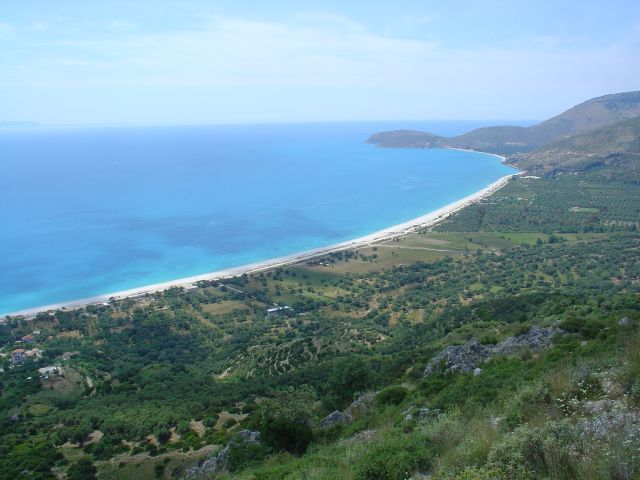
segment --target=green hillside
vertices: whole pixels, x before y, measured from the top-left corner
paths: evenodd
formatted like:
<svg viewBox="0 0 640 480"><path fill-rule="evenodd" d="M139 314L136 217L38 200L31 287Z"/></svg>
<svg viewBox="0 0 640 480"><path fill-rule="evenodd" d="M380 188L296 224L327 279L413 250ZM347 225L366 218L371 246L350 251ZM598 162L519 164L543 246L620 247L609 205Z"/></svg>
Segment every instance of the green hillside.
<svg viewBox="0 0 640 480"><path fill-rule="evenodd" d="M448 139L447 145L484 150L500 153L509 153L517 151L528 151L561 138L597 129L620 121L624 119L640 116L640 92L635 91L608 95L591 99L539 124L527 128L509 127L492 127L475 130L466 134Z"/></svg>
<svg viewBox="0 0 640 480"><path fill-rule="evenodd" d="M355 250L338 252L300 264L218 282L202 282L196 289L181 289L69 311L61 310L28 318L8 318L0 327L1 359L0 386L0 479L61 477L91 479L222 478L261 479L521 479L636 479L640 473L640 274L639 249L640 189L631 182L604 179L594 173L516 179L482 202L466 208L434 228ZM17 348L41 350L18 365L11 365L11 352ZM284 315L268 316L265 311L275 303L293 308ZM53 365L60 370L45 376L36 369Z"/></svg>
<svg viewBox="0 0 640 480"><path fill-rule="evenodd" d="M617 172L626 179L640 182L640 117L622 121L615 124L588 132L571 136L565 139L554 142L537 149L517 160L518 166L529 171L545 173L552 172L572 172L594 170L605 170L613 174Z"/></svg>
<svg viewBox="0 0 640 480"><path fill-rule="evenodd" d="M531 151L542 146L569 136L598 129L628 119L640 116L640 91L635 91L602 96L592 99L575 106L568 110L539 124L529 127L507 126L496 126L480 128L458 136L439 140L432 145L431 134L424 134L428 142L424 145L420 145L415 141L421 132L412 132L411 136L396 136L391 132L382 132L371 137L368 141L383 146L446 146L479 150L493 153L506 154Z"/></svg>

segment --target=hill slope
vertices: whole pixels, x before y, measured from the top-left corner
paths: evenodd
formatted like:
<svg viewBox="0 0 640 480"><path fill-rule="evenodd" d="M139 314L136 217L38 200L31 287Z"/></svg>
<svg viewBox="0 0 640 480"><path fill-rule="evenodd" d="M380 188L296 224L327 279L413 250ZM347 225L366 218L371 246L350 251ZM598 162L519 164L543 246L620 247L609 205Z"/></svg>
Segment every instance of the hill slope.
<svg viewBox="0 0 640 480"><path fill-rule="evenodd" d="M628 178L639 178L640 162L640 117L626 120L586 133L578 134L549 144L539 148L524 156L522 160L517 161L518 166L529 171L544 173L557 172L572 172L615 167Z"/></svg>
<svg viewBox="0 0 640 480"><path fill-rule="evenodd" d="M640 92L636 91L608 95L591 99L541 123L527 128L517 127L494 127L482 128L447 140L448 145L466 148L482 149L507 153L514 151L529 151L553 141L576 134L589 131L618 122L625 119L640 116Z"/></svg>
<svg viewBox="0 0 640 480"><path fill-rule="evenodd" d="M531 127L505 126L497 126L480 128L458 136L444 139L428 133L411 131L411 135L397 135L403 131L378 133L369 138L367 142L389 147L445 146L474 149L495 153L507 154L518 152L528 152L547 144L573 135L590 131L628 119L640 116L640 90L602 96L584 102L558 115ZM420 141L425 141L425 145L419 145Z"/></svg>

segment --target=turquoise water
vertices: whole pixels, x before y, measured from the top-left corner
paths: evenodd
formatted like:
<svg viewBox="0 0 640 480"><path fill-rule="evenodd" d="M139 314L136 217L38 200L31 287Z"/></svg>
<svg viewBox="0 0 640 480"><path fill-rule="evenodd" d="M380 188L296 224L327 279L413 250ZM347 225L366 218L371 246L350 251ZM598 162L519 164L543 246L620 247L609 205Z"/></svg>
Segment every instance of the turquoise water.
<svg viewBox="0 0 640 480"><path fill-rule="evenodd" d="M515 172L493 156L452 150L380 149L362 142L372 133L394 126L376 123L326 124L79 128L42 128L0 131L0 313L97 295L246 264L345 241L411 219L477 191L502 176ZM443 134L459 133L476 125L446 124L416 125Z"/></svg>

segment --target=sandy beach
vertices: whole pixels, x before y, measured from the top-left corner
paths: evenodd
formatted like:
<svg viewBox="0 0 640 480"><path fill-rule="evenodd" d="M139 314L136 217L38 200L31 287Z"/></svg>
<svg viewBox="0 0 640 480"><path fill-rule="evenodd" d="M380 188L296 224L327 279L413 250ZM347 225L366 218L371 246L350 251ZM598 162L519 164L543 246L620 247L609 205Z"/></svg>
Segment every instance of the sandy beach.
<svg viewBox="0 0 640 480"><path fill-rule="evenodd" d="M445 219L450 215L472 203L481 200L499 190L514 176L520 174L517 172L501 178L481 190L441 208L430 212L409 221L386 228L362 237L325 247L267 260L260 262L169 281L77 300L41 306L4 314L1 316L32 316L41 312L55 310L63 308L72 309L105 302L113 298L122 299L129 297L137 297L175 287L190 287L199 281L210 280L217 280L247 274L251 274L269 269L297 263L326 254L342 250L366 246L410 233L423 228L432 226ZM500 158L504 161L504 157L498 155L490 154Z"/></svg>

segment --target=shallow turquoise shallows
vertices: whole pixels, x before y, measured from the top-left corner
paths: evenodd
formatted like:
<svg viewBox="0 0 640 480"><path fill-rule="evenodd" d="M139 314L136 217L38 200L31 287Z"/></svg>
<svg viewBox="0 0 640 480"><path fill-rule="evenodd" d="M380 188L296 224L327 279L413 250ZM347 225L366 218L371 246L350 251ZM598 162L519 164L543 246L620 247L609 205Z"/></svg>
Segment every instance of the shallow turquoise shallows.
<svg viewBox="0 0 640 480"><path fill-rule="evenodd" d="M345 241L411 219L473 193L512 171L495 157L477 153L437 149L380 149L363 142L371 133L400 125L377 123L330 123L325 124L79 128L40 128L0 131L0 313L103 294L251 263ZM443 134L459 133L477 124L444 124L414 125Z"/></svg>

